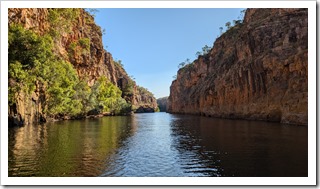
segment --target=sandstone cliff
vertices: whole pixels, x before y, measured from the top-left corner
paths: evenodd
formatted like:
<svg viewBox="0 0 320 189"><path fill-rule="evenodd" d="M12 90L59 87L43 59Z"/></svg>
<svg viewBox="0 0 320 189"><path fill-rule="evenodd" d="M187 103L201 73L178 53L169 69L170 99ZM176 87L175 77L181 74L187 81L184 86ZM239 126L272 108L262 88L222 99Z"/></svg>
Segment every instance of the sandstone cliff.
<svg viewBox="0 0 320 189"><path fill-rule="evenodd" d="M31 30L40 35L51 34L54 38L54 53L63 59L71 63L76 70L80 79L85 80L91 87L100 76L106 76L109 80L123 91L122 97L139 109L140 106L147 107L154 110L157 107L156 100L151 93L145 93L141 92L135 82L131 79L123 68L121 64L113 60L112 55L103 48L102 39L102 32L100 27L95 24L93 16L88 13L83 9L79 9L71 14L63 17L54 18L55 15L49 13L54 9L35 9L37 8L21 9L14 8L8 10L8 15L9 25L16 24L20 24L26 29ZM45 120L46 115L42 110L42 104L46 97L43 94L44 87L39 84L30 96L22 92L16 95L16 103L9 107L9 119L24 124ZM130 91L126 91L129 87L130 84Z"/></svg>
<svg viewBox="0 0 320 189"><path fill-rule="evenodd" d="M186 113L217 117L275 121L292 124L307 125L308 121L308 16L307 9L247 9L243 23L232 27L217 39L208 54L201 56L191 64L178 71L177 79L171 83L168 111L174 113Z"/></svg>

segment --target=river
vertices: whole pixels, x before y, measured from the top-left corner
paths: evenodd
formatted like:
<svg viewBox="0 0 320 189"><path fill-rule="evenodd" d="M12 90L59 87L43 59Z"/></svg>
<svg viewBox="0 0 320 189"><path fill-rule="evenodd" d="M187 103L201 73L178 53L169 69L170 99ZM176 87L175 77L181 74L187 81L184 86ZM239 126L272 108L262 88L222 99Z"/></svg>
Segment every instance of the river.
<svg viewBox="0 0 320 189"><path fill-rule="evenodd" d="M197 116L162 113L143 113L130 116L118 116L93 119L64 121L30 126L9 128L9 176L109 176L122 177L127 176L138 177L143 176L158 177L165 177L208 176L212 177L221 176L233 176L250 177L261 176L265 177L274 176L308 176L308 127L258 121L234 120L220 119Z"/></svg>

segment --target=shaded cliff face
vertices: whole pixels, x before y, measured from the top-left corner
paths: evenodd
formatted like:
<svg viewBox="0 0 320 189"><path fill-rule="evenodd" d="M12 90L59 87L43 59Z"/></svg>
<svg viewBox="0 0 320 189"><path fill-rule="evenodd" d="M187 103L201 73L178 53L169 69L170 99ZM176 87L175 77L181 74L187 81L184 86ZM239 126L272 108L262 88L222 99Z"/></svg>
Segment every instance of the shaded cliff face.
<svg viewBox="0 0 320 189"><path fill-rule="evenodd" d="M307 125L308 85L308 38L307 34L308 28L308 16L307 9L247 9L243 23L234 26L216 40L212 49L207 55L201 56L192 64L183 68L178 71L177 79L171 83L168 111L174 113L189 113L217 117L278 121L285 123Z"/></svg>
<svg viewBox="0 0 320 189"><path fill-rule="evenodd" d="M103 48L101 28L94 23L94 18L83 9L78 9L73 13L65 16L64 20L60 18L55 18L54 15L49 13L54 9L37 9L33 8L27 9L8 9L8 15L9 25L16 24L20 24L26 29L34 31L41 36L55 32L53 40L54 42L54 53L66 61L71 63L75 69L80 79L87 81L88 85L92 87L99 77L104 76L123 91L122 97L135 106L147 106L154 110L157 107L156 100L151 93L142 93L137 85L128 75L121 65L113 60L112 55ZM42 111L42 104L46 98L43 94L44 87L39 85L30 95L21 92L17 95L16 104L9 107L9 118L17 118L25 124L36 122L42 119L45 119L45 115ZM128 84L132 84L130 93L123 93L128 88ZM58 23L66 23L63 25Z"/></svg>
<svg viewBox="0 0 320 189"><path fill-rule="evenodd" d="M161 113L162 112L166 112L167 110L167 104L168 96L166 97L164 97L157 99L157 103L159 107Z"/></svg>

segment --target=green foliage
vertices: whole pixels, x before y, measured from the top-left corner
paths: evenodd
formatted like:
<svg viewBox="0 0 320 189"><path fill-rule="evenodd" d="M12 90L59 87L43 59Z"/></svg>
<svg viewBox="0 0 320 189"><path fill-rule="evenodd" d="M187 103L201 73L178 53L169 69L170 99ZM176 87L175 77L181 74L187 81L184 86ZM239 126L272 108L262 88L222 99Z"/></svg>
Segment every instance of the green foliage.
<svg viewBox="0 0 320 189"><path fill-rule="evenodd" d="M102 33L104 35L106 35L106 30L107 29L103 28Z"/></svg>
<svg viewBox="0 0 320 189"><path fill-rule="evenodd" d="M238 20L242 20L240 21L243 22L244 17L246 10L247 9L244 9L240 11L240 15L238 16Z"/></svg>
<svg viewBox="0 0 320 189"><path fill-rule="evenodd" d="M223 27L219 27L220 32L220 36L221 35L223 31Z"/></svg>
<svg viewBox="0 0 320 189"><path fill-rule="evenodd" d="M227 31L235 27L240 26L241 26L243 22L244 16L246 9L244 9L240 11L240 15L237 18L237 20L233 20L233 24L232 26L231 22L227 22L225 25L226 27L226 31ZM220 33L221 36L223 33L223 27L219 27Z"/></svg>
<svg viewBox="0 0 320 189"><path fill-rule="evenodd" d="M32 31L26 30L20 25L11 25L9 28L9 48L8 50L9 64L16 61L20 62L24 67L30 69L34 67L36 63L43 62L47 60L48 58L52 57L52 48L53 42L50 36L46 35L47 36L40 37Z"/></svg>
<svg viewBox="0 0 320 189"><path fill-rule="evenodd" d="M16 62L12 62L9 64L8 75L9 73L9 78L16 78L14 79L18 82L21 82L25 80L27 78L28 74L26 70L24 70L22 64L18 61L14 61Z"/></svg>
<svg viewBox="0 0 320 189"><path fill-rule="evenodd" d="M9 81L11 81L9 84L9 104L13 104L15 101L15 95L19 92L25 92L29 94L35 89L35 81L43 74L40 71L43 64L51 60L52 56L52 39L48 36L40 37L31 31L25 30L22 26L18 25L9 26L8 60L9 66L8 64Z"/></svg>
<svg viewBox="0 0 320 189"><path fill-rule="evenodd" d="M181 62L178 66L179 69L185 66L185 62Z"/></svg>
<svg viewBox="0 0 320 189"><path fill-rule="evenodd" d="M211 49L212 48L206 45L202 48L202 55L205 55L209 53Z"/></svg>
<svg viewBox="0 0 320 189"><path fill-rule="evenodd" d="M90 48L90 39L88 38L81 38L77 41L74 41L70 43L68 48L69 54L69 56L74 57L72 56L77 56L81 54L85 54L89 52Z"/></svg>
<svg viewBox="0 0 320 189"><path fill-rule="evenodd" d="M184 62L181 62L178 66L179 69L184 68L193 63L194 62L190 62L190 59L187 58Z"/></svg>
<svg viewBox="0 0 320 189"><path fill-rule="evenodd" d="M113 108L112 112L114 112L116 114L122 114L127 113L131 111L131 104L126 102L127 101L122 98L117 98L114 104L113 103Z"/></svg>
<svg viewBox="0 0 320 189"><path fill-rule="evenodd" d="M93 107L90 102L90 96L92 91L90 87L88 85L86 81L87 80L79 80L79 81L75 86L75 90L76 92L74 96L74 99L80 101L82 105L81 113L84 114L92 109L93 109Z"/></svg>
<svg viewBox="0 0 320 189"><path fill-rule="evenodd" d="M88 38L81 38L80 40L79 38L79 43L82 48L88 51L89 51L90 47L90 39Z"/></svg>
<svg viewBox="0 0 320 189"><path fill-rule="evenodd" d="M89 8L88 10L91 16L95 17L97 15L95 14L99 12L99 10L94 8Z"/></svg>
<svg viewBox="0 0 320 189"><path fill-rule="evenodd" d="M143 95L154 96L148 89L140 86L137 86L137 88L140 94Z"/></svg>
<svg viewBox="0 0 320 189"><path fill-rule="evenodd" d="M128 84L123 88L123 92L122 90L124 96L128 96L133 95L134 83L134 81L130 80L128 80Z"/></svg>
<svg viewBox="0 0 320 189"><path fill-rule="evenodd" d="M56 61L52 62L51 66L46 67L46 74L45 79L47 82L48 89L47 90L48 98L46 103L47 107L47 113L50 115L62 114L63 115L76 115L80 113L82 109L82 105L81 100L78 95L76 91L76 87L79 82L77 74L75 70L70 63L62 61Z"/></svg>
<svg viewBox="0 0 320 189"><path fill-rule="evenodd" d="M233 25L235 26L242 23L242 21L240 20L233 20Z"/></svg>
<svg viewBox="0 0 320 189"><path fill-rule="evenodd" d="M62 61L61 58L54 54L54 47L53 38L57 39L62 34L69 31L70 27L75 20L79 13L79 9L49 9L48 19L51 27L49 33L41 36L30 30L26 30L20 25L9 25L8 42L8 52L9 98L9 105L13 105L16 101L17 95L21 93L25 94L26 99L31 93L43 89L42 95L46 98L42 104L44 112L50 116L76 116L80 114L84 114L90 110L103 106L103 110L118 114L126 113L131 111L131 104L127 103L121 96L122 92L118 87L114 85L104 77L99 78L97 82L90 88L85 80L79 80L77 73L73 66L68 62ZM82 38L69 44L69 53L82 53L90 51L90 38ZM133 91L133 84L129 83L127 90L128 94ZM116 65L122 67L121 61L116 61Z"/></svg>
<svg viewBox="0 0 320 189"><path fill-rule="evenodd" d="M71 32L71 27L73 22L74 23L78 17L80 13L80 9L74 8L53 8L48 10L48 20L50 24L50 35L54 37L60 37L63 33L67 33Z"/></svg>
<svg viewBox="0 0 320 189"><path fill-rule="evenodd" d="M106 77L102 76L96 82L93 86L92 88L91 99L91 103L93 104L94 108L98 108L99 106L103 106L103 111L110 112L117 114L123 113L127 112L131 110L131 105L124 100L121 96L121 90L110 82Z"/></svg>
<svg viewBox="0 0 320 189"><path fill-rule="evenodd" d="M69 45L69 51L73 53L75 53L77 46L77 42L71 42Z"/></svg>
<svg viewBox="0 0 320 189"><path fill-rule="evenodd" d="M190 71L190 69L192 69L194 65L194 63L189 63L191 64L188 64L181 69Z"/></svg>
<svg viewBox="0 0 320 189"><path fill-rule="evenodd" d="M197 51L195 55L197 58L202 55L200 51Z"/></svg>
<svg viewBox="0 0 320 189"><path fill-rule="evenodd" d="M9 104L12 105L15 101L16 94L22 92L29 94L36 89L36 82L38 81L44 84L46 89L46 96L47 98L45 104L44 111L50 115L60 114L67 115L74 115L79 113L82 107L80 99L75 99L76 92L75 87L78 82L78 78L76 72L70 63L60 61L52 54L53 45L51 37L47 35L45 36L40 36L31 31L25 29L18 25L11 25L9 28L9 47L8 51L9 59L9 67L8 71L9 75Z"/></svg>
<svg viewBox="0 0 320 189"><path fill-rule="evenodd" d="M121 60L114 60L113 63L118 67L122 68L125 66L123 65Z"/></svg>
<svg viewBox="0 0 320 189"><path fill-rule="evenodd" d="M232 23L228 22L224 25L228 28L226 29L230 29L231 25L231 24Z"/></svg>
<svg viewBox="0 0 320 189"><path fill-rule="evenodd" d="M198 51L198 53L197 51L195 55L198 59L199 57L200 56L204 56L208 54L210 52L211 48L210 46L206 45L203 47L202 48L202 52Z"/></svg>

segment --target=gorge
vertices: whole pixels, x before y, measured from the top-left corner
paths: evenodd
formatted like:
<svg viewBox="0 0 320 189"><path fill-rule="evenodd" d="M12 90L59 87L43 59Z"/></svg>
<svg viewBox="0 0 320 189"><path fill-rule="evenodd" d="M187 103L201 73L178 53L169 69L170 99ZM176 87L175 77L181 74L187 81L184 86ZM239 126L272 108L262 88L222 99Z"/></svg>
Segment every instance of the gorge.
<svg viewBox="0 0 320 189"><path fill-rule="evenodd" d="M151 92L144 88L137 85L133 79L129 77L120 61L113 60L112 55L103 48L102 39L102 29L94 21L94 17L83 9L44 9L31 8L25 9L13 8L8 10L9 26L9 125L22 125L42 122L53 120L69 119L86 116L87 113L96 115L105 112L105 114L124 113L132 111L145 112L154 112L157 107L156 100ZM62 81L56 82L58 73L50 74L54 72L63 72L67 78L59 79ZM107 94L97 94L103 90L112 90ZM106 102L109 98L112 102Z"/></svg>
<svg viewBox="0 0 320 189"><path fill-rule="evenodd" d="M112 8L100 9L102 15L94 15L95 10L74 8L8 8L8 109L9 127L1 130L9 139L2 157L8 157L2 168L8 171L8 177L173 177L208 177L284 177L285 184L293 185L287 181L287 177L309 177L311 171L310 134L313 128L308 125L308 9L263 9L195 9L164 9L116 9ZM177 69L177 60L188 51L182 47L197 46L194 41L201 41L201 30L211 32L227 20L225 32L222 27L212 46L205 45L193 61L188 60L179 64L177 75L170 79ZM102 22L107 20L116 23L112 31L117 34L107 38L117 39L117 45L106 42L104 25L109 30L109 24L98 24L99 17ZM246 13L231 23L229 19L237 17L239 12ZM115 59L123 52L123 61ZM139 81L138 74L144 75ZM168 91L170 83L170 96Z"/></svg>
<svg viewBox="0 0 320 189"><path fill-rule="evenodd" d="M181 113L203 115L211 117L232 118L272 121L284 123L304 125L308 125L308 14L307 9L247 9L244 20L231 27L215 41L213 47L207 54L201 55L193 62L178 70L177 79L172 82L168 102L168 113Z"/></svg>

